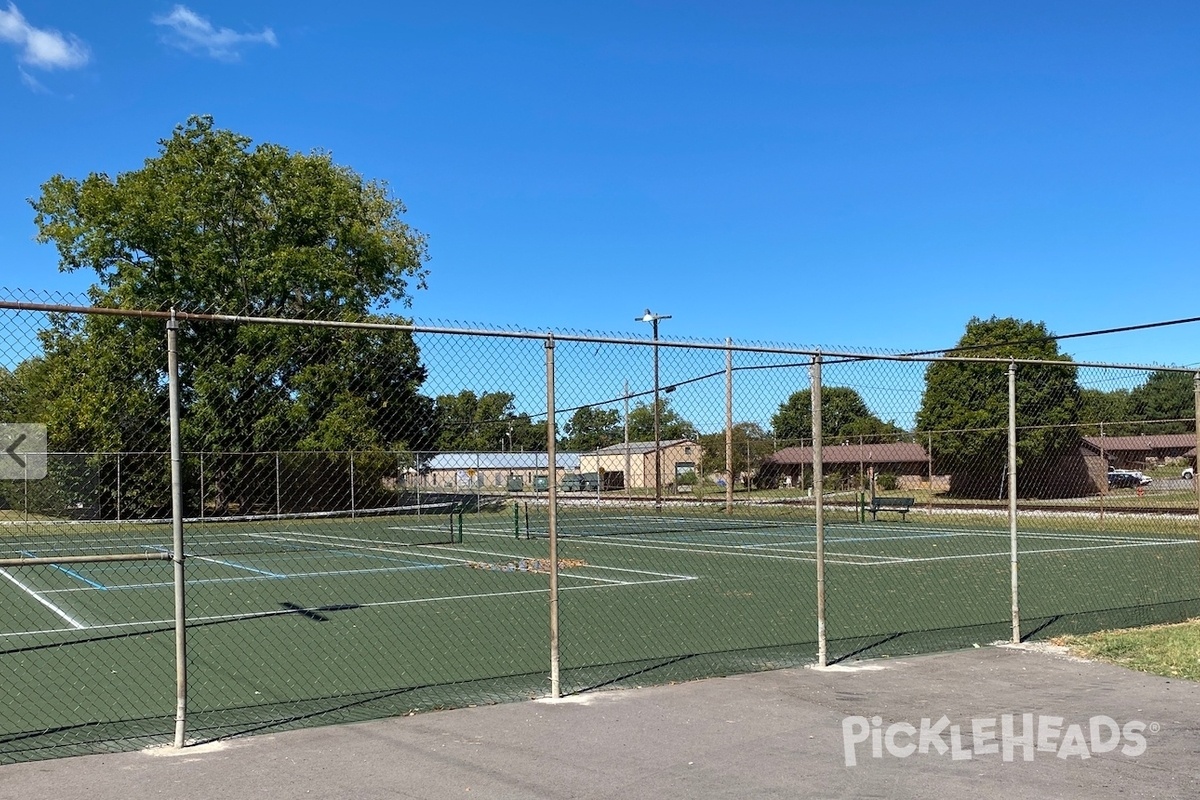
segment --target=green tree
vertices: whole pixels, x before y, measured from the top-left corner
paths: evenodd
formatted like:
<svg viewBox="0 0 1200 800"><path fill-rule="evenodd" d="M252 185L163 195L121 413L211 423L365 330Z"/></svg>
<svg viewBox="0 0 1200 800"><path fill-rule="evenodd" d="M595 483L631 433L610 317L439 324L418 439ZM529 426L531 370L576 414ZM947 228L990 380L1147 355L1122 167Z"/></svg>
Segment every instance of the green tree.
<svg viewBox="0 0 1200 800"><path fill-rule="evenodd" d="M764 458L773 452L773 439L759 424L752 422L738 422L732 426L732 456L731 463L733 478L736 482L743 476L750 477L755 475ZM718 472L724 470L726 449L726 437L724 431L718 433L701 435L699 439L702 447L703 463L706 472Z"/></svg>
<svg viewBox="0 0 1200 800"><path fill-rule="evenodd" d="M957 346L964 356L976 358L1014 358L1064 361L1063 365L1016 365L1016 411L1019 494L1027 498L1060 494L1066 485L1057 471L1064 456L1079 447L1078 421L1081 401L1075 366L1063 355L1044 324L996 317L986 320L972 318ZM951 493L969 497L998 497L1004 492L1007 463L1008 394L1008 366L1003 363L941 361L930 364L926 372L926 385L917 419L917 430L940 433L931 437L935 471L951 474Z"/></svg>
<svg viewBox="0 0 1200 800"><path fill-rule="evenodd" d="M508 392L485 392L481 396L470 390L463 390L456 395L441 395L436 399L434 411L437 449L444 451L478 452L527 451L546 451L546 429L544 424L533 422L528 414L517 414L513 408L515 396Z"/></svg>
<svg viewBox="0 0 1200 800"><path fill-rule="evenodd" d="M1081 388L1080 397L1079 419L1082 431L1088 435L1099 435L1102 423L1105 435L1127 435L1133 433L1133 428L1129 423L1131 416L1129 407L1130 393L1126 388L1109 391Z"/></svg>
<svg viewBox="0 0 1200 800"><path fill-rule="evenodd" d="M576 410L564 428L565 438L561 444L564 450L579 452L586 452L623 442L623 431L619 411L609 410L586 406Z"/></svg>
<svg viewBox="0 0 1200 800"><path fill-rule="evenodd" d="M1195 395L1193 374L1160 370L1151 373L1144 384L1134 388L1129 394L1129 418L1138 423L1132 427L1134 433L1147 434L1186 433L1195 430Z"/></svg>
<svg viewBox="0 0 1200 800"><path fill-rule="evenodd" d="M823 386L821 392L823 441L849 438L857 442L861 436L863 442L894 441L905 432L893 423L883 421L871 412L858 392L849 387ZM772 424L776 437L783 441L813 439L812 389L805 389L793 393L772 418Z"/></svg>
<svg viewBox="0 0 1200 800"><path fill-rule="evenodd" d="M694 439L698 435L695 427L671 408L666 398L659 398L659 440L686 439ZM640 403L629 412L629 433L631 441L654 441L654 403Z"/></svg>
<svg viewBox="0 0 1200 800"><path fill-rule="evenodd" d="M88 293L96 305L134 309L157 308L369 322L405 322L403 318L382 312L393 302L410 303L410 288L425 286L426 238L400 220L405 208L381 182L367 180L322 152L303 154L214 127L210 117L191 117L138 169L112 177L96 172L81 180L54 175L33 202L39 241L57 246L61 271L93 270L97 280ZM336 450L426 446L431 432L432 403L418 394L426 373L410 334L388 331L343 331L291 325L181 323L178 336L184 449L259 451L305 447ZM42 410L54 449L166 450L165 330L161 319L57 315L43 335L39 390L52 399ZM209 477L211 482L250 487L253 483L232 466ZM147 512L166 501L160 488L138 494ZM242 488L240 500L253 503L252 488Z"/></svg>

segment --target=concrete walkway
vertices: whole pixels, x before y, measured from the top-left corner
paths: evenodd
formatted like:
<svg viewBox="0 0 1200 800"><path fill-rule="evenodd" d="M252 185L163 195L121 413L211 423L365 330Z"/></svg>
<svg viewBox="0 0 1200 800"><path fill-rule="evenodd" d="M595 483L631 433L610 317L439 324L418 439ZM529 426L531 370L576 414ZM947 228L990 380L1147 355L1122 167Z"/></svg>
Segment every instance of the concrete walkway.
<svg viewBox="0 0 1200 800"><path fill-rule="evenodd" d="M849 668L783 670L644 689L600 692L555 703L538 701L424 714L410 717L244 738L215 745L52 760L0 767L0 798L75 800L286 798L893 798L1194 798L1200 796L1200 684L1147 676L1102 664L1082 662L1038 648L986 647L967 651L859 664Z"/></svg>

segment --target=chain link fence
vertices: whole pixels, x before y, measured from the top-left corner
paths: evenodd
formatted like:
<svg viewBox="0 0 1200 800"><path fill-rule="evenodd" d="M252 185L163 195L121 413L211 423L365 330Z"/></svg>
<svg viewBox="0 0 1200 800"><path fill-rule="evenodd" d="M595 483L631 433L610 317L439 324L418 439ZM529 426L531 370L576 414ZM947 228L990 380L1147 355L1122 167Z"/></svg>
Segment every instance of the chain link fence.
<svg viewBox="0 0 1200 800"><path fill-rule="evenodd" d="M1017 358L1003 348L939 358L657 338L623 336L452 328L375 319L305 321L91 307L79 299L8 295L0 311L0 763L150 745L184 745L248 733L806 664L824 664L1186 618L1200 611L1196 482L1196 378L1189 371Z"/></svg>

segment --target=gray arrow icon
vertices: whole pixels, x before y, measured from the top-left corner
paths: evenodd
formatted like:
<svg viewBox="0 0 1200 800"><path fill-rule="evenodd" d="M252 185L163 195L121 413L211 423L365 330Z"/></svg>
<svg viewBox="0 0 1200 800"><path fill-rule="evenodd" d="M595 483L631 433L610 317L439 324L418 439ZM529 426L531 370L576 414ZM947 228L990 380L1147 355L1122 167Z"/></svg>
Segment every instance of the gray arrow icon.
<svg viewBox="0 0 1200 800"><path fill-rule="evenodd" d="M17 450L22 443L28 438L27 435L22 433L5 449L5 453L13 459L24 470L27 466L27 462L17 454Z"/></svg>
<svg viewBox="0 0 1200 800"><path fill-rule="evenodd" d="M29 423L0 424L0 445L3 449L3 453L0 457L0 480L37 480L47 477L47 438L45 425Z"/></svg>

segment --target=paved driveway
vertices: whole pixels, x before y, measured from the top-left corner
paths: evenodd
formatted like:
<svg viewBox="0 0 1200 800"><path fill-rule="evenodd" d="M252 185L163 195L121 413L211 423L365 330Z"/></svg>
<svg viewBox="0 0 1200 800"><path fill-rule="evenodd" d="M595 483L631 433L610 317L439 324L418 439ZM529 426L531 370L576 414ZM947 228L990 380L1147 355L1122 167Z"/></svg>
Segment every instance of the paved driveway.
<svg viewBox="0 0 1200 800"><path fill-rule="evenodd" d="M1200 793L1200 684L1153 677L1034 649L984 647L961 652L858 664L849 668L784 670L650 688L596 693L555 703L538 701L431 713L398 719L257 736L196 748L73 758L0 767L0 798L79 800L262 798L867 798L1196 798Z"/></svg>

